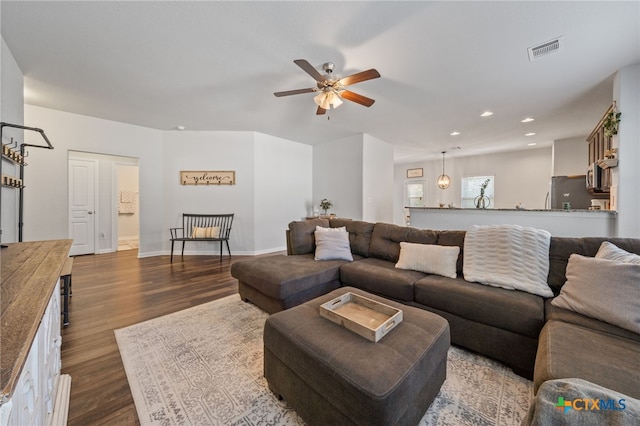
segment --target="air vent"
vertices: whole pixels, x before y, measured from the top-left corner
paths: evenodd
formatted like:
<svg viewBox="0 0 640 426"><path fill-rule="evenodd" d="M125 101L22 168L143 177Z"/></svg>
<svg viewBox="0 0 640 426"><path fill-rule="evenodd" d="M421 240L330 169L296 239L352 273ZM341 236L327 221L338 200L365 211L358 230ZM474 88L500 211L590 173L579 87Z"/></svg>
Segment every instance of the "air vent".
<svg viewBox="0 0 640 426"><path fill-rule="evenodd" d="M538 45L528 48L529 61L533 61L549 55L560 50L561 50L562 46L561 42L563 37L558 37L554 39Z"/></svg>

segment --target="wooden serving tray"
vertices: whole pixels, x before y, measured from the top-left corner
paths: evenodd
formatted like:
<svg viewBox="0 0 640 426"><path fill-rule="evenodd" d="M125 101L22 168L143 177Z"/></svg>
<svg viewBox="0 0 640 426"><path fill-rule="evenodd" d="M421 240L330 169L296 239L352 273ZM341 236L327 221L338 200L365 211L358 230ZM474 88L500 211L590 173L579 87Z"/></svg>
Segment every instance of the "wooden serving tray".
<svg viewBox="0 0 640 426"><path fill-rule="evenodd" d="M349 292L341 296L331 300L321 305L319 310L321 316L343 326L352 331L373 342L377 342L400 323L403 319L403 311L390 306L356 294Z"/></svg>

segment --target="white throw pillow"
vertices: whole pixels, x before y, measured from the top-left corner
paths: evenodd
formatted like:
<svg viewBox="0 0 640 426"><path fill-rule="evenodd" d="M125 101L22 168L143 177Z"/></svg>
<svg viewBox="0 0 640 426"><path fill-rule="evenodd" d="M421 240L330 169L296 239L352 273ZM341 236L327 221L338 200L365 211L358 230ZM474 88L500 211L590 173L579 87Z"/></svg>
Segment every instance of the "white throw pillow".
<svg viewBox="0 0 640 426"><path fill-rule="evenodd" d="M219 238L219 233L220 227L193 227L192 232L191 238Z"/></svg>
<svg viewBox="0 0 640 426"><path fill-rule="evenodd" d="M549 248L551 236L549 231L515 225L495 225L481 226L473 225L465 235L463 272L465 280L503 288L519 290L545 297L553 297L553 293L547 283L549 268Z"/></svg>
<svg viewBox="0 0 640 426"><path fill-rule="evenodd" d="M315 250L315 260L342 260L353 261L353 257L350 249L349 234L346 230L346 227L328 228L317 226L314 233L316 249Z"/></svg>
<svg viewBox="0 0 640 426"><path fill-rule="evenodd" d="M619 262L636 264L640 265L640 256L636 254L630 253L607 241L603 241L595 257L604 259L617 261Z"/></svg>
<svg viewBox="0 0 640 426"><path fill-rule="evenodd" d="M458 246L443 246L431 244L421 244L404 242L400 242L400 252L399 259L395 266L395 268L412 270L439 275L451 278L457 278L456 265L460 249Z"/></svg>
<svg viewBox="0 0 640 426"><path fill-rule="evenodd" d="M612 324L630 331L640 334L640 265L620 262L605 259L585 257L577 254L572 254L567 265L566 274L567 280L563 286L559 295L551 301L552 305Z"/></svg>

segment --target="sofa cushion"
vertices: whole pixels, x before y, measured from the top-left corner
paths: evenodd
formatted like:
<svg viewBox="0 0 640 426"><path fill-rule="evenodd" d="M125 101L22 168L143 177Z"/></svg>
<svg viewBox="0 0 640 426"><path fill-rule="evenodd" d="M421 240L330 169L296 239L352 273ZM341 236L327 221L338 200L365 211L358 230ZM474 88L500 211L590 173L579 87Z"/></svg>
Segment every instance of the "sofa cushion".
<svg viewBox="0 0 640 426"><path fill-rule="evenodd" d="M375 224L370 222L352 220L336 218L330 220L330 227L342 227L344 226L349 233L349 240L351 248L351 252L356 255L365 257L369 257L369 248L371 237Z"/></svg>
<svg viewBox="0 0 640 426"><path fill-rule="evenodd" d="M635 341L611 335L577 325L558 321L550 321L545 324L540 336L534 372L534 385L536 392L542 383L548 380L577 377L636 398L640 398L640 371L638 357L640 349L640 344Z"/></svg>
<svg viewBox="0 0 640 426"><path fill-rule="evenodd" d="M589 257L594 257L598 251L603 241L610 241L618 247L631 253L640 254L640 239L624 238L612 238L590 237L581 238L561 237L552 237L549 249L549 259L550 263L549 274L547 281L549 285L556 295L560 293L560 288L565 284L566 278L565 274L568 261L571 254L578 254Z"/></svg>
<svg viewBox="0 0 640 426"><path fill-rule="evenodd" d="M413 285L416 281L424 277L425 273L409 270L404 270L395 268L395 263L375 258L368 258L345 264L340 266L340 281L345 286L352 286L400 301L413 301L414 292Z"/></svg>
<svg viewBox="0 0 640 426"><path fill-rule="evenodd" d="M473 225L467 232L465 238L465 254L463 271L465 280L509 289L520 290L545 297L552 297L553 293L546 282L549 269L549 244L551 235L549 231L516 225L493 225L481 226Z"/></svg>
<svg viewBox="0 0 640 426"><path fill-rule="evenodd" d="M329 227L329 220L327 219L316 218L302 221L293 221L288 224L289 232L289 253L293 255L298 255L314 253L315 249L315 241L314 234L317 226L325 227Z"/></svg>
<svg viewBox="0 0 640 426"><path fill-rule="evenodd" d="M595 257L605 259L626 263L640 264L640 256L626 251L607 241L603 241Z"/></svg>
<svg viewBox="0 0 640 426"><path fill-rule="evenodd" d="M462 318L489 325L533 338L537 337L544 324L544 298L525 292L487 286L481 284L468 282L461 278L453 279L436 275L429 275L415 282L415 302L435 309L453 314Z"/></svg>
<svg viewBox="0 0 640 426"><path fill-rule="evenodd" d="M384 223L376 223L373 229L369 251L369 257L373 257L395 263L399 260L400 242L407 242L425 244L435 244L438 237L438 231L428 230L424 230Z"/></svg>
<svg viewBox="0 0 640 426"><path fill-rule="evenodd" d="M460 252L458 258L456 266L458 275L463 273L464 242L466 231L447 230L443 230L438 232L437 244L444 246L456 246L460 248Z"/></svg>
<svg viewBox="0 0 640 426"><path fill-rule="evenodd" d="M592 318L583 315L570 310L557 307L552 304L553 299L545 299L545 321L550 321L554 320L566 322L582 326L587 328L617 336L626 338L640 342L640 335L608 323Z"/></svg>
<svg viewBox="0 0 640 426"><path fill-rule="evenodd" d="M333 228L328 228L317 226L315 233L315 239L316 247L314 260L318 261L323 260L340 260L353 261L353 257L350 248L349 239L349 235L345 227Z"/></svg>
<svg viewBox="0 0 640 426"><path fill-rule="evenodd" d="M640 264L623 263L606 259L594 258L573 254L569 260L566 273L567 281L561 290L560 295L552 301L552 305L579 313L617 326L636 333L640 333Z"/></svg>
<svg viewBox="0 0 640 426"><path fill-rule="evenodd" d="M396 268L420 271L421 272L436 274L452 278L456 278L456 264L459 252L459 247L448 247L431 244L419 244L404 242L400 242L401 249L399 259L395 266Z"/></svg>
<svg viewBox="0 0 640 426"><path fill-rule="evenodd" d="M638 426L640 422L640 400L579 378L550 380L543 383L538 390L526 416L519 426L577 425L584 426L600 426L604 425L627 426ZM564 400L566 406L558 405L560 400Z"/></svg>
<svg viewBox="0 0 640 426"><path fill-rule="evenodd" d="M235 278L248 284L270 297L277 299L284 299L292 295L319 285L339 279L339 267L347 261L340 260L314 261L314 254L289 256L280 255L260 257L234 262L231 266L231 275Z"/></svg>

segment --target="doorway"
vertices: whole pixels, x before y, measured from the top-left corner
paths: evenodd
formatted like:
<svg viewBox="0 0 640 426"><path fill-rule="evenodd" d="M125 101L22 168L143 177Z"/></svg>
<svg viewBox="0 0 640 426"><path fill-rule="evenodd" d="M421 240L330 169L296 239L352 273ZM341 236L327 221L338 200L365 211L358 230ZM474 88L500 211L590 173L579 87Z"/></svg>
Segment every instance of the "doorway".
<svg viewBox="0 0 640 426"><path fill-rule="evenodd" d="M404 220L406 226L410 226L410 209L407 207L424 207L426 204L426 188L427 180L417 180L413 179L404 181Z"/></svg>
<svg viewBox="0 0 640 426"><path fill-rule="evenodd" d="M117 163L115 165L116 170L115 174L117 181L117 233L117 251L139 249L139 205L138 201L139 195L139 169L137 164Z"/></svg>
<svg viewBox="0 0 640 426"><path fill-rule="evenodd" d="M68 159L69 165L69 238L73 239L70 255L111 253L118 250L120 237L125 241L128 249L139 249L139 188L138 181L139 167L137 158L73 151L69 151Z"/></svg>

